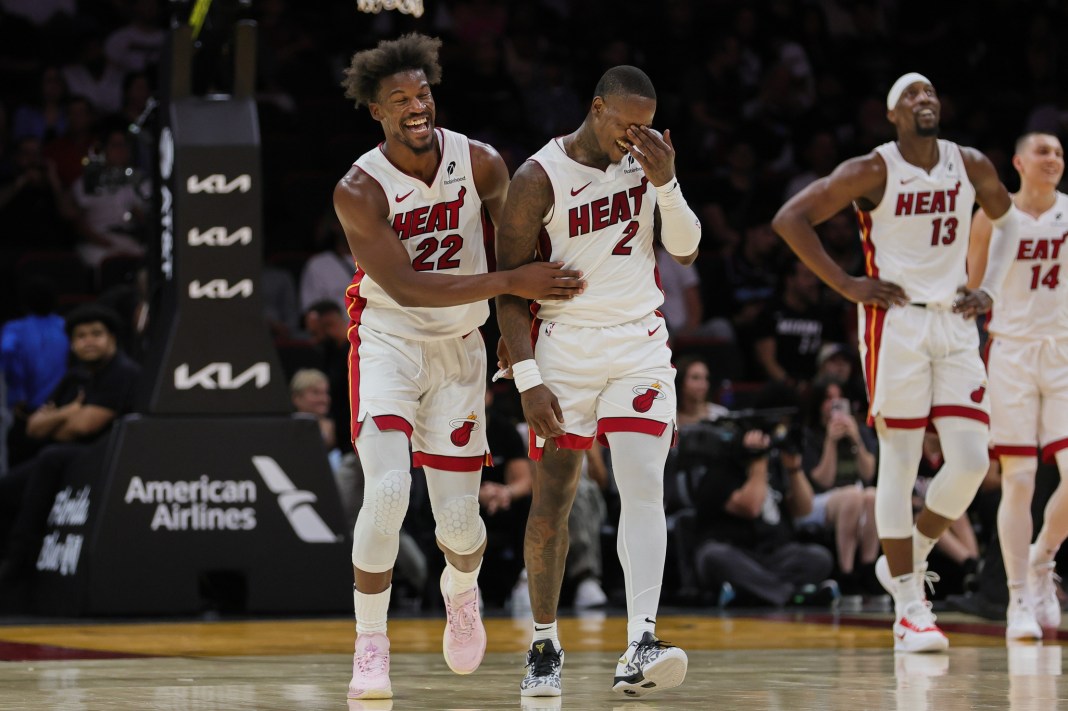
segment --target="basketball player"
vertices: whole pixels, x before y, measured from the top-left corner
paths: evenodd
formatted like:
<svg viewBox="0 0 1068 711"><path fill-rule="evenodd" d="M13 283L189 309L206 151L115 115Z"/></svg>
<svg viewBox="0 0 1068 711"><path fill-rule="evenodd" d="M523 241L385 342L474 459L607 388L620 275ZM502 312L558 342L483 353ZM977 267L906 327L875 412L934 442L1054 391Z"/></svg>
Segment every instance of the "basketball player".
<svg viewBox="0 0 1068 711"><path fill-rule="evenodd" d="M700 224L683 197L674 170L674 151L669 134L651 130L657 95L647 74L632 66L616 66L599 79L587 117L576 131L551 141L518 169L512 183L501 230L499 266L510 269L531 261L537 248L543 258L563 261L569 268L581 270L588 282L586 292L567 303L540 300L529 311L527 301L515 296L498 296L499 323L507 349L501 360L510 365L532 435L531 454L537 466L524 550L535 631L520 692L524 696L559 696L563 653L557 631L557 611L568 542L568 515L575 497L583 453L596 438L609 445L622 504L617 545L626 583L629 646L617 664L613 689L635 697L682 683L688 663L684 651L660 641L654 633L667 545L662 483L664 465L674 434L676 399L665 321L656 310L664 299L655 279L654 226L658 228L665 248L683 265L694 262L700 238Z"/></svg>
<svg viewBox="0 0 1068 711"><path fill-rule="evenodd" d="M944 530L965 512L988 468L989 405L974 316L989 309L1010 263L1017 223L1011 200L989 160L979 152L938 138L940 103L929 79L911 72L896 80L887 96L888 119L896 128L897 140L877 147L872 153L846 161L787 202L776 215L773 226L802 260L833 289L858 305L860 344L873 419L880 443L875 520L885 555L877 561L876 572L895 602L895 650L912 652L945 650L949 641L937 626L924 590L928 554ZM853 203L861 227L867 275L851 277L826 254L813 227ZM977 201L996 227L989 271L978 289L966 288L967 243L973 205ZM924 431L929 421L938 429L946 460L926 495L925 505L913 525L911 494L921 454Z"/></svg>
<svg viewBox="0 0 1068 711"><path fill-rule="evenodd" d="M1059 627L1061 611L1053 579L1055 554L1068 535L1068 489L1061 483L1046 505L1043 526L1034 545L1028 550L1034 529L1031 514L1039 445L1045 459L1055 458L1061 472L1068 472L1068 312L1065 307L1063 278L1068 278L1068 249L1063 249L1068 229L1068 195L1056 191L1064 171L1064 153L1058 137L1044 133L1029 133L1017 141L1013 162L1022 184L1012 199L1019 213L1019 240L1012 250L1015 257L1002 288L1002 297L986 323L991 336L987 357L993 450L1001 462L1002 496L998 512L998 529L1009 589L1006 635L1008 639L1041 639L1043 627ZM992 227L988 218L980 213L973 221L969 249L969 286L983 280Z"/></svg>
<svg viewBox="0 0 1068 711"><path fill-rule="evenodd" d="M485 242L493 237L486 215L499 220L509 181L506 166L494 148L435 126L435 103L429 87L440 80L439 40L414 33L355 54L344 81L346 96L366 106L383 128L385 141L359 158L335 189L334 204L358 268L348 291L352 436L366 478L364 498L353 533L354 603L358 628L349 698L391 698L386 624L392 569L398 553L400 528L409 502L411 464L424 467L436 523L436 537L447 561L440 585L448 615L442 649L452 671L471 674L482 661L486 640L477 602L477 578L486 541L478 504L481 469L487 454L484 424L485 347L478 329L488 316L487 298L507 292L526 298L567 298L582 291L578 273L547 264L488 274Z"/></svg>

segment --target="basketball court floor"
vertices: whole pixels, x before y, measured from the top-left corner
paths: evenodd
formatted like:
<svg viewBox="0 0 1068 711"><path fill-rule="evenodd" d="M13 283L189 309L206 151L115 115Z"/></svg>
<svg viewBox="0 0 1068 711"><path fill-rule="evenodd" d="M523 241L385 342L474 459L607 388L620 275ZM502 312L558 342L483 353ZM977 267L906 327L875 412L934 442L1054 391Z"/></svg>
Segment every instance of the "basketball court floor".
<svg viewBox="0 0 1068 711"><path fill-rule="evenodd" d="M687 650L691 664L683 687L640 699L623 698L610 691L616 656L624 649L624 617L610 613L561 620L561 637L565 653L563 698L521 699L517 690L531 629L529 619L495 618L487 620L489 643L485 662L475 674L463 677L450 673L441 655L442 618L391 620L393 700L346 702L345 693L351 671L352 619L275 620L153 623L143 622L51 624L11 620L0 621L0 709L108 710L356 710L612 709L621 711L655 709L954 711L960 709L1051 711L1068 707L1068 682L1062 674L1065 630L1041 644L1005 645L1003 626L950 612L939 617L952 642L948 655L894 655L888 616L736 612L726 615L662 614L657 625L661 636Z"/></svg>

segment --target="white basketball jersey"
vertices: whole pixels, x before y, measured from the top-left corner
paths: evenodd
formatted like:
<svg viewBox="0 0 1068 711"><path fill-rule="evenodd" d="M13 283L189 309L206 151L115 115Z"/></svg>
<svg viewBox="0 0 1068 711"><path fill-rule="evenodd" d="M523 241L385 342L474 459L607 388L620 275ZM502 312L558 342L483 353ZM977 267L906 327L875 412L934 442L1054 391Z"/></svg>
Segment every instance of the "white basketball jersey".
<svg viewBox="0 0 1068 711"><path fill-rule="evenodd" d="M493 237L491 223L483 216L482 203L475 186L468 138L461 134L439 128L437 132L442 155L437 174L430 184L402 172L387 159L380 145L361 156L354 164L380 184L389 205L388 220L411 258L414 270L460 275L482 274L487 271L486 240ZM435 340L465 335L483 324L489 315L488 301L483 300L469 304L437 308L400 306L357 263L357 271L348 290L349 314L353 321L382 332L414 340Z"/></svg>
<svg viewBox="0 0 1068 711"><path fill-rule="evenodd" d="M566 155L560 137L551 141L531 158L544 169L552 184L555 202L543 220L544 228L540 246L541 256L547 261L562 261L567 269L581 270L588 286L583 294L567 301L540 300L537 306L537 318L578 326L597 327L626 323L648 315L663 303L663 293L659 285L653 246L653 230L656 193L640 165L629 156L603 170L581 164Z"/></svg>
<svg viewBox="0 0 1068 711"><path fill-rule="evenodd" d="M1068 287L1062 280L1068 278L1068 270L1064 266L1068 259L1068 248L1064 245L1068 237L1068 195L1058 192L1054 205L1037 218L1018 210L1019 240L1012 265L1001 288L1001 296L994 306L987 328L995 336L1018 338L1068 338L1068 317L1063 293Z"/></svg>
<svg viewBox="0 0 1068 711"><path fill-rule="evenodd" d="M930 173L906 161L901 155L896 143L891 141L876 148L886 164L886 186L880 204L871 211L857 209L864 249L867 276L899 284L912 302L950 304L956 297L956 289L966 283L966 258L975 190L968 178L959 147L951 142L938 139L939 161Z"/></svg>

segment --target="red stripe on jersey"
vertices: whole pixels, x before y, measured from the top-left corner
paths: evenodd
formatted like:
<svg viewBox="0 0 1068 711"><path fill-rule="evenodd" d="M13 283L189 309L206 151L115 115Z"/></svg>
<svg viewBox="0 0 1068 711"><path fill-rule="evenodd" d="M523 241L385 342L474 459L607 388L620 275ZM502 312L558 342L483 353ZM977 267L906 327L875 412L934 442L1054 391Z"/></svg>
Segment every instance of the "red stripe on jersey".
<svg viewBox="0 0 1068 711"><path fill-rule="evenodd" d="M345 296L347 312L350 318L350 323L347 333L350 344L350 349L348 361L348 382L350 406L350 427L351 441L354 447L360 428L359 416L360 390L359 348L361 342L359 331L362 315L367 303L366 298L360 295L360 285L365 274L357 263L357 269L352 282L346 290Z"/></svg>
<svg viewBox="0 0 1068 711"><path fill-rule="evenodd" d="M412 458L414 467L429 467L446 471L459 473L481 471L484 465L492 464L492 459L488 455L467 457L428 454L423 452L414 452Z"/></svg>
<svg viewBox="0 0 1068 711"><path fill-rule="evenodd" d="M1068 438L1065 438L1051 442L1042 446L1042 457L1044 462L1049 463L1054 461L1054 455L1058 452L1068 447Z"/></svg>
<svg viewBox="0 0 1068 711"><path fill-rule="evenodd" d="M863 373L867 387L869 403L873 402L874 398L879 366L879 355L887 311L875 305L864 305L865 323L865 328L863 336L866 348L866 354ZM869 405L869 413L867 419L869 426L874 425L873 415Z"/></svg>
<svg viewBox="0 0 1068 711"><path fill-rule="evenodd" d="M1038 447L1035 445L1005 445L995 444L991 449L992 454L997 457L1004 456L1030 457L1034 457L1038 455ZM1068 444L1068 440L1064 441Z"/></svg>
<svg viewBox="0 0 1068 711"><path fill-rule="evenodd" d="M930 415L932 419L940 417L957 417L975 420L983 423L989 426L989 415L984 411L966 406L960 405L939 405L931 408Z"/></svg>
<svg viewBox="0 0 1068 711"><path fill-rule="evenodd" d="M871 278L878 278L878 269L875 258L875 248L872 238L872 219L870 213L857 208L856 213L861 236L862 244L865 260L865 271L867 276Z"/></svg>

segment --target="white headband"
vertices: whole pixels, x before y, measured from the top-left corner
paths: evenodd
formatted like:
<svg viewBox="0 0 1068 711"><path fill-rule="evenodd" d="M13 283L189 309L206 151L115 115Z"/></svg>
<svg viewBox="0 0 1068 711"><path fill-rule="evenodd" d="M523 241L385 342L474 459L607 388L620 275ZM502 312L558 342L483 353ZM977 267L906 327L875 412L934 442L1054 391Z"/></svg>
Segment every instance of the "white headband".
<svg viewBox="0 0 1068 711"><path fill-rule="evenodd" d="M890 89L887 96L887 109L893 111L901 95L908 86L916 82L924 82L928 84L932 84L929 79L921 74L914 72L909 72L897 79Z"/></svg>

